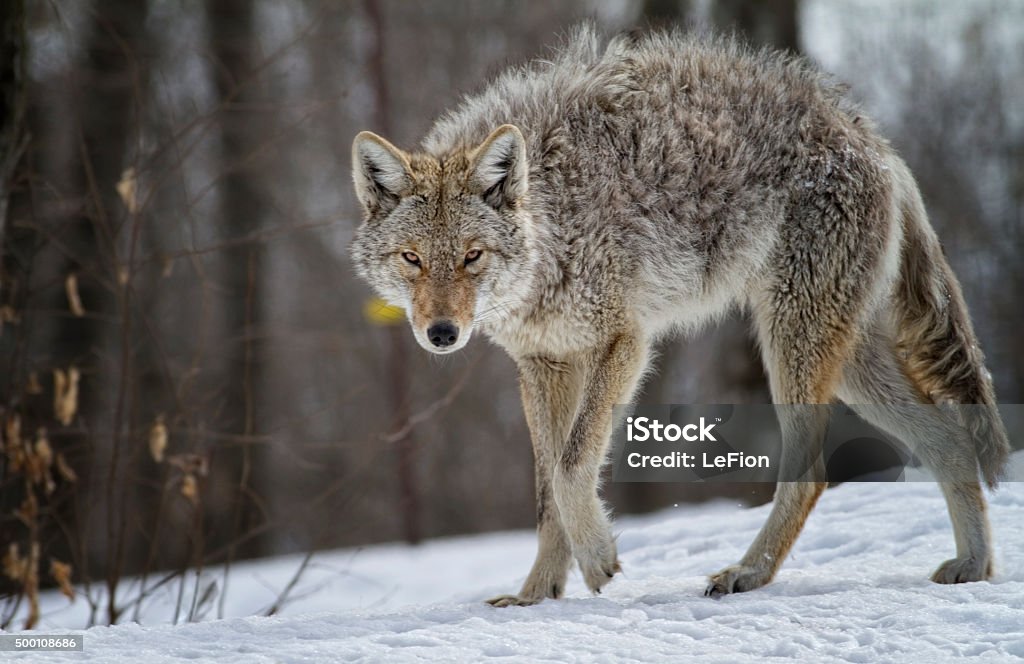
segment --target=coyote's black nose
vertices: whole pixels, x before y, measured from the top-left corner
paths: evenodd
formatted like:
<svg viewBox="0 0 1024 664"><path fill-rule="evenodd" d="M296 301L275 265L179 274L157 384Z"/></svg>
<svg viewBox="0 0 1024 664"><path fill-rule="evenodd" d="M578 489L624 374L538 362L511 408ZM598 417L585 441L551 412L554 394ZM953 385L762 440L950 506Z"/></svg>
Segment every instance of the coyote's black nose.
<svg viewBox="0 0 1024 664"><path fill-rule="evenodd" d="M427 335L430 341L434 346L441 347L446 347L455 343L458 337L458 328L450 321L445 320L436 323L429 327L427 331Z"/></svg>

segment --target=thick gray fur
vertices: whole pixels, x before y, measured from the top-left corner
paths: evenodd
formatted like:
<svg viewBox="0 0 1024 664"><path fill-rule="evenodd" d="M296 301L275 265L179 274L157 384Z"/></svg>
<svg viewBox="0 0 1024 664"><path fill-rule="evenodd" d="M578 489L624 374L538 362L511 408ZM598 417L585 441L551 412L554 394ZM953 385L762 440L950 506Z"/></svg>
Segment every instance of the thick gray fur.
<svg viewBox="0 0 1024 664"><path fill-rule="evenodd" d="M561 595L573 557L595 593L620 569L609 519L597 491L615 404L631 400L648 366L654 341L676 331L687 332L738 306L750 311L776 403L824 404L837 397L855 405L870 421L904 439L939 473L954 526L958 552L932 576L938 582L978 581L992 575L991 540L978 473L994 486L1010 450L957 280L945 261L909 170L838 85L803 59L675 32L633 33L603 43L592 29L580 28L553 58L511 70L437 122L418 151L407 153L365 131L353 145L353 174L366 217L351 248L357 269L382 295L406 308L418 342L432 353L458 350L480 329L516 359L536 458L540 551L521 592L493 599L495 605L528 604ZM820 452L826 424L822 410L809 407L783 419L784 465L807 470L801 482L780 483L770 518L742 561L710 577L709 595L754 589L771 581L825 485ZM460 332L458 342L441 349L428 332L436 321L451 321ZM891 406L924 403L913 427ZM982 404L965 415L951 415L940 407L951 402Z"/></svg>

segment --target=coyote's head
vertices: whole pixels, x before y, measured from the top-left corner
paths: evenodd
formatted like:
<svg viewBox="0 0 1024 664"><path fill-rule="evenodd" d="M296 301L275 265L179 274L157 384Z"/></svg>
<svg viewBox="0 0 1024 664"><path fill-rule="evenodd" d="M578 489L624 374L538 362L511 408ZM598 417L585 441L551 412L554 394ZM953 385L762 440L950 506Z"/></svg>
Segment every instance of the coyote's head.
<svg viewBox="0 0 1024 664"><path fill-rule="evenodd" d="M441 354L460 350L468 341L475 325L503 317L523 301L531 282L533 227L524 203L528 187L528 167L524 138L516 127L504 124L479 145L440 156L405 153L374 133L362 132L354 140L352 156L355 191L365 211L364 222L357 231L351 250L357 270L386 300L405 309L418 343L428 351Z"/></svg>

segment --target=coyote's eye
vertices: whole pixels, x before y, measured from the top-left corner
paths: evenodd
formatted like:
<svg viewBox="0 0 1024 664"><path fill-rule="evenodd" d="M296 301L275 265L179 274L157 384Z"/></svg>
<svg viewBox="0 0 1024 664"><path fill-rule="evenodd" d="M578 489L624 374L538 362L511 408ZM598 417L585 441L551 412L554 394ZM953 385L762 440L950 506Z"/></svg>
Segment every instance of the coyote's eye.
<svg viewBox="0 0 1024 664"><path fill-rule="evenodd" d="M413 265L419 266L421 262L419 256L415 253L410 251L406 251L401 254L404 260Z"/></svg>
<svg viewBox="0 0 1024 664"><path fill-rule="evenodd" d="M464 263L468 265L469 264L479 259L482 254L482 250L476 249L466 252L464 259Z"/></svg>

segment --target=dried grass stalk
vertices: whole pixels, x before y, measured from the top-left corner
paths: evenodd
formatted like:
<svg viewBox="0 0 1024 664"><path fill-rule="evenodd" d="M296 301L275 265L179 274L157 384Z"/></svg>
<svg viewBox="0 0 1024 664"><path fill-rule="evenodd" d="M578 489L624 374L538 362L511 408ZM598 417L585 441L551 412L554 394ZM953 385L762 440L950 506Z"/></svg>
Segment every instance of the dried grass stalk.
<svg viewBox="0 0 1024 664"><path fill-rule="evenodd" d="M137 195L138 184L136 171L132 166L123 171L120 181L116 184L116 191L130 213L135 214L140 210Z"/></svg>
<svg viewBox="0 0 1024 664"><path fill-rule="evenodd" d="M167 446L168 436L168 432L164 423L164 419L163 415L158 415L155 420L149 432L149 449L151 456L155 462L160 463L164 462L164 452Z"/></svg>
<svg viewBox="0 0 1024 664"><path fill-rule="evenodd" d="M86 312L81 299L78 286L77 275L74 273L69 273L65 280L65 286L66 294L70 310L74 316L79 317L84 316Z"/></svg>
<svg viewBox="0 0 1024 664"><path fill-rule="evenodd" d="M78 408L78 387L80 376L79 370L72 366L66 372L60 369L54 369L54 410L55 418L64 426L70 425L73 420Z"/></svg>
<svg viewBox="0 0 1024 664"><path fill-rule="evenodd" d="M198 484L194 475L188 474L183 477L181 487L181 494L191 502L195 507L199 502Z"/></svg>
<svg viewBox="0 0 1024 664"><path fill-rule="evenodd" d="M62 453L56 453L56 465L58 473L63 480L72 483L77 481L77 475L68 463Z"/></svg>
<svg viewBox="0 0 1024 664"><path fill-rule="evenodd" d="M57 584L62 594L66 596L69 600L74 601L76 595L75 590L71 582L72 572L72 567L70 564L61 562L57 559L51 558L50 568L49 572L51 577Z"/></svg>

